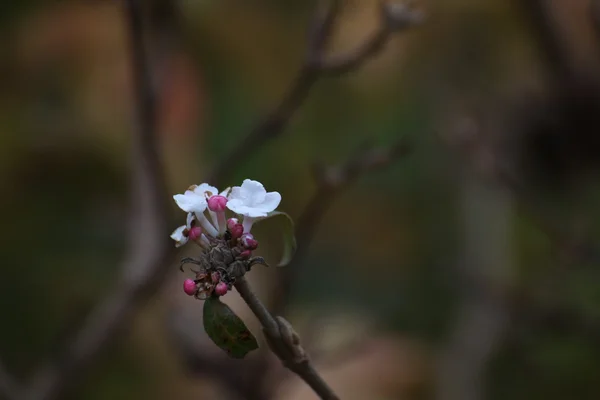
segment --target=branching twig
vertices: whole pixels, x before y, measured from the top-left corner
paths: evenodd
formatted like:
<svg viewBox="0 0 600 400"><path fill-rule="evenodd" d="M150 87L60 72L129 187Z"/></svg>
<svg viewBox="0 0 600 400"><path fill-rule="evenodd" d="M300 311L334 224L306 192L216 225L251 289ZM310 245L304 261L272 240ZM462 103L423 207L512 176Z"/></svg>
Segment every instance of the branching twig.
<svg viewBox="0 0 600 400"><path fill-rule="evenodd" d="M297 336L291 327L286 321L279 317L273 317L252 290L245 278L241 277L235 284L236 289L263 326L263 330L271 348L276 355L281 359L285 366L295 373L307 383L319 396L322 400L338 400L339 398L318 373L300 346L299 341Z"/></svg>
<svg viewBox="0 0 600 400"><path fill-rule="evenodd" d="M168 230L166 223L165 188L157 147L156 126L156 97L143 36L142 0L124 0L131 49L136 98L136 128L134 132L132 147L133 172L132 181L133 188L132 193L133 206L130 243L127 257L122 267L123 276L112 293L95 308L58 360L49 362L36 371L25 395L29 399L56 399L74 380L74 376L81 373L100 353L105 346L125 324L128 318L147 297L157 289L168 271L171 249L165 235ZM297 108L303 103L310 89L322 72L341 74L353 69L381 48L387 37L381 37L373 44L365 43L345 58L337 58L335 62L322 63L322 55L335 20L340 0L326 1L315 21L307 57L292 88L280 104L239 143L216 167L211 176L210 182L219 182L252 153L249 149L255 149L279 135ZM325 386L323 382L319 383L315 372L308 366L299 371L316 387Z"/></svg>
<svg viewBox="0 0 600 400"><path fill-rule="evenodd" d="M380 25L372 36L353 50L341 56L326 58L323 53L337 18L341 0L325 0L321 2L309 29L308 48L304 63L287 93L277 107L260 120L249 132L214 168L206 180L214 184L219 184L255 150L268 141L281 135L293 114L304 102L313 86L321 75L341 75L355 70L382 49L394 31L401 30L421 21L422 17L421 13L407 6L399 5L393 6L383 1L381 5L382 19ZM329 182L319 190L319 199L312 199L297 224L297 240L300 245L293 262L285 271L291 275L295 265L301 264L317 225L327 208L344 186L357 178L359 174L386 164L406 151L406 144L402 143L390 149L376 150L357 155L344 165L342 177L346 182ZM281 278L284 282L280 292L275 294L276 300L280 295L284 298L274 301L275 314L281 314L287 303L288 289L294 276L285 276ZM195 363L201 363L207 356L197 353ZM258 373L264 376L263 369L253 368ZM327 169L332 175L335 168Z"/></svg>
<svg viewBox="0 0 600 400"><path fill-rule="evenodd" d="M136 101L136 123L132 144L132 215L129 253L122 267L123 277L113 292L95 308L57 361L48 363L35 373L27 394L28 399L52 399L60 397L63 390L74 381L73 377L89 365L118 331L143 300L158 287L168 269L171 252L165 233L168 229L166 222L165 186L157 148L156 125L156 97L152 82L143 36L141 0L124 0L125 12L130 44Z"/></svg>
<svg viewBox="0 0 600 400"><path fill-rule="evenodd" d="M242 163L252 154L254 150L261 147L264 143L277 137L281 134L296 110L303 104L313 86L322 75L332 75L339 76L354 70L380 51L391 36L393 32L400 31L422 20L421 13L407 6L388 4L387 0L381 2L381 10L382 16L380 24L373 36L348 53L343 55L327 58L323 53L334 24L340 4L340 0L324 0L321 5L314 20L309 39L309 47L304 62L291 88L277 107L265 117L241 140L234 147L215 167L206 181L219 184L231 173L234 167Z"/></svg>
<svg viewBox="0 0 600 400"><path fill-rule="evenodd" d="M361 174L390 165L394 161L408 154L410 149L407 139L403 139L390 148L379 148L363 150L352 156L343 164L327 168L322 166L315 168L315 175L317 183L317 188L314 195L297 221L296 230L296 236L298 244L298 248L292 263L281 271L279 282L276 286L277 290L274 294L272 308L275 314L282 314L289 303L291 292L291 286L295 279L299 266L303 263L315 232L318 227L319 223L331 204L344 189L356 181Z"/></svg>

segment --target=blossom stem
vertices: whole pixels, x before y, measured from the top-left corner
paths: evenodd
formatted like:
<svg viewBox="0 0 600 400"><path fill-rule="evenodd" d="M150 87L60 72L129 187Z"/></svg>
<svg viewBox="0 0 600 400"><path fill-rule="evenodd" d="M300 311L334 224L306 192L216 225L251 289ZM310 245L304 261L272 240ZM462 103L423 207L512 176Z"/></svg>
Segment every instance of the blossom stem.
<svg viewBox="0 0 600 400"><path fill-rule="evenodd" d="M242 231L245 233L249 233L254 222L255 222L255 218L246 216L244 216L243 223L242 222L244 230Z"/></svg>
<svg viewBox="0 0 600 400"><path fill-rule="evenodd" d="M205 234L202 234L198 243L200 246L206 249L209 249L210 247L210 243L208 239Z"/></svg>
<svg viewBox="0 0 600 400"><path fill-rule="evenodd" d="M208 209L208 212L213 225L216 226L219 230L220 232L220 226L217 213Z"/></svg>
<svg viewBox="0 0 600 400"><path fill-rule="evenodd" d="M221 212L216 212L217 216L217 223L219 234L223 235L225 232L227 228L227 221L226 216L224 211L219 211Z"/></svg>
<svg viewBox="0 0 600 400"><path fill-rule="evenodd" d="M218 232L212 224L206 217L203 213L196 213L196 218L206 233L211 236L216 237L218 236Z"/></svg>

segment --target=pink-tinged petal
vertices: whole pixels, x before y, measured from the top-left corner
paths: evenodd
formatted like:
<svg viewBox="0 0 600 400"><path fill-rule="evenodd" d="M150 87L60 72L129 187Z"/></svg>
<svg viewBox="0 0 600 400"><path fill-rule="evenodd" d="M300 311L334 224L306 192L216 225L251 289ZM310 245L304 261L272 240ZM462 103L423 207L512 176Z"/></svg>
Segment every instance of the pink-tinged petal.
<svg viewBox="0 0 600 400"><path fill-rule="evenodd" d="M225 196L217 195L213 195L215 196L211 196L208 200L208 207L211 211L216 212L221 212L225 211L228 200Z"/></svg>

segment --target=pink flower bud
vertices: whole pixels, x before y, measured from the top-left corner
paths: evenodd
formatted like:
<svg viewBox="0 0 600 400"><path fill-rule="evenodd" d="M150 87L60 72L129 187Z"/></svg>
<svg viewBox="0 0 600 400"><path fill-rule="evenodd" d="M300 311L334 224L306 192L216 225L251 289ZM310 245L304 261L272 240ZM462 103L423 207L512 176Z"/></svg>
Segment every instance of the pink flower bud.
<svg viewBox="0 0 600 400"><path fill-rule="evenodd" d="M221 212L225 211L227 202L228 201L226 197L219 195L213 195L215 196L211 196L208 200L208 208L212 211L217 212Z"/></svg>
<svg viewBox="0 0 600 400"><path fill-rule="evenodd" d="M226 283L222 282L219 282L215 287L215 289L214 290L216 295L221 296L225 295L228 291L228 287Z"/></svg>
<svg viewBox="0 0 600 400"><path fill-rule="evenodd" d="M250 250L245 250L238 256L242 259L247 259L252 255L252 251Z"/></svg>
<svg viewBox="0 0 600 400"><path fill-rule="evenodd" d="M229 228L231 235L231 236L233 240L237 240L239 238L243 235L243 225L239 223L238 223Z"/></svg>
<svg viewBox="0 0 600 400"><path fill-rule="evenodd" d="M196 283L191 279L186 279L183 284L183 288L185 293L190 296L193 296L197 291Z"/></svg>
<svg viewBox="0 0 600 400"><path fill-rule="evenodd" d="M242 235L241 240L242 243L245 248L249 250L255 250L258 246L258 241L255 240L252 234L248 233Z"/></svg>
<svg viewBox="0 0 600 400"><path fill-rule="evenodd" d="M202 232L202 231L201 227L197 226L193 226L188 232L188 237L193 241L200 239Z"/></svg>
<svg viewBox="0 0 600 400"><path fill-rule="evenodd" d="M239 222L237 218L229 218L227 221L227 227L230 231L236 224L240 223Z"/></svg>
<svg viewBox="0 0 600 400"><path fill-rule="evenodd" d="M220 273L218 272L215 272L211 273L211 279L213 284L215 284L220 281Z"/></svg>

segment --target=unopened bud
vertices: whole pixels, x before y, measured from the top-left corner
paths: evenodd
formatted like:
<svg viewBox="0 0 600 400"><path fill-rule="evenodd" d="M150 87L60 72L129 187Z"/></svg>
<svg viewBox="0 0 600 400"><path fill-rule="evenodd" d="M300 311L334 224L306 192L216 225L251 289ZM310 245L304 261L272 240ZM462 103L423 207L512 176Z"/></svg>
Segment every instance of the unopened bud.
<svg viewBox="0 0 600 400"><path fill-rule="evenodd" d="M229 200L225 197L220 195L213 195L215 196L211 196L208 200L208 207L211 211L216 212L221 212L225 211L227 202Z"/></svg>
<svg viewBox="0 0 600 400"><path fill-rule="evenodd" d="M251 254L252 256L252 251L250 250L244 250L239 256L240 258L245 260L246 259L250 258Z"/></svg>
<svg viewBox="0 0 600 400"><path fill-rule="evenodd" d="M243 233L243 225L239 223L237 223L230 228L229 227L229 231L233 240L237 240L238 238L242 237Z"/></svg>
<svg viewBox="0 0 600 400"><path fill-rule="evenodd" d="M241 240L242 243L245 248L249 250L255 250L258 246L258 241L255 240L252 234L248 233L242 235Z"/></svg>
<svg viewBox="0 0 600 400"><path fill-rule="evenodd" d="M201 227L197 226L193 226L188 232L188 236L192 241L196 241L200 238L202 234L202 230Z"/></svg>
<svg viewBox="0 0 600 400"><path fill-rule="evenodd" d="M195 282L191 279L186 279L183 284L183 288L185 293L190 296L193 296L197 291L197 287Z"/></svg>
<svg viewBox="0 0 600 400"><path fill-rule="evenodd" d="M221 296L225 295L228 291L228 287L226 283L222 282L219 282L215 287L214 291L216 295Z"/></svg>
<svg viewBox="0 0 600 400"><path fill-rule="evenodd" d="M230 231L236 224L240 223L239 222L237 218L229 218L227 221L227 227Z"/></svg>

